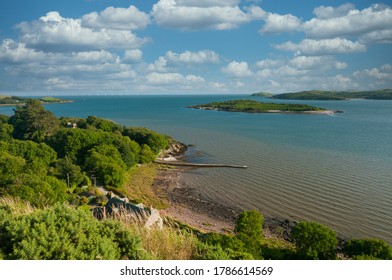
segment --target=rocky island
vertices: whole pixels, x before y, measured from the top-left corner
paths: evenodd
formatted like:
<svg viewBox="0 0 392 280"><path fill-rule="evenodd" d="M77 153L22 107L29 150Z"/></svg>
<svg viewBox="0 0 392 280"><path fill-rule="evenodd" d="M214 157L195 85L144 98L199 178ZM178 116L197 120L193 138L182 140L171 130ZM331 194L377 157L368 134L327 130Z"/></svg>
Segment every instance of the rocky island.
<svg viewBox="0 0 392 280"><path fill-rule="evenodd" d="M329 110L317 107L304 104L293 104L271 103L260 102L253 100L229 100L231 101L217 102L213 102L205 104L199 105L188 106L188 108L207 110L227 111L232 112L260 113L294 113L317 114L325 114L342 113L342 111Z"/></svg>

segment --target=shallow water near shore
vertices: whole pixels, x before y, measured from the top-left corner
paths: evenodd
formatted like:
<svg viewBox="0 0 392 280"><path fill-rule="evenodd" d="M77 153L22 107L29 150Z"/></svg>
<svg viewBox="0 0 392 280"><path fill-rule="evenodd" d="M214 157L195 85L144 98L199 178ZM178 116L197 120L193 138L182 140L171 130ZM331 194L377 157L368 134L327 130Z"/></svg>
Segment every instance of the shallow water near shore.
<svg viewBox="0 0 392 280"><path fill-rule="evenodd" d="M303 103L332 110L344 110L343 114L330 115L253 114L196 110L185 106L250 97L242 96L201 95L197 96L78 96L66 97L76 101L68 104L50 104L45 107L59 116L85 117L92 115L113 120L127 126L144 126L172 136L183 143L196 145L187 154L189 162L214 163L247 165L247 169L231 169L225 168L197 169L182 174L179 182L193 189L203 199L211 199L234 208L257 209L267 217L298 220L313 220L327 225L346 237L380 237L392 245L392 101L353 100L349 101L283 101L287 103ZM0 113L12 114L12 108L1 107ZM263 98L252 98L261 101L267 101Z"/></svg>

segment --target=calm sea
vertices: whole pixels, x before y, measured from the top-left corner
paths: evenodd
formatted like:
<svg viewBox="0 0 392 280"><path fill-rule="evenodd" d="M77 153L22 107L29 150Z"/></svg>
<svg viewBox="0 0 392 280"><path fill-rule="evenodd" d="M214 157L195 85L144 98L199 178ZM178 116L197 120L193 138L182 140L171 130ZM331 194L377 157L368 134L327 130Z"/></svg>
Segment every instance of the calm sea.
<svg viewBox="0 0 392 280"><path fill-rule="evenodd" d="M199 169L182 175L181 182L194 189L202 199L211 199L243 209L258 209L264 216L300 220L313 220L327 225L346 237L380 237L392 244L392 101L353 100L349 101L306 101L305 103L333 110L343 110L344 114L328 115L259 114L235 113L189 109L185 106L224 100L250 98L246 96L199 95L191 96L71 96L75 103L46 105L58 116L85 117L92 115L113 120L127 126L144 126L168 134L185 143L196 145L188 152L189 161L247 165L249 169ZM12 108L0 107L0 113L12 114ZM286 103L304 103L292 101Z"/></svg>

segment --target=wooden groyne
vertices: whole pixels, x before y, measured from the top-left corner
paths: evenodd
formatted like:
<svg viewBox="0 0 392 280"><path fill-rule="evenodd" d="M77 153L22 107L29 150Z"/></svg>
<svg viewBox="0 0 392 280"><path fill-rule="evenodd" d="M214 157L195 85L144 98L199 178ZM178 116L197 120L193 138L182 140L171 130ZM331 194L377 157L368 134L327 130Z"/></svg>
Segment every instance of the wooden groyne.
<svg viewBox="0 0 392 280"><path fill-rule="evenodd" d="M156 163L168 165L179 166L199 167L210 168L223 168L221 167L230 168L240 168L245 169L248 167L246 166L237 165L221 164L207 164L195 163L191 163L175 161L170 161L158 160L153 161Z"/></svg>

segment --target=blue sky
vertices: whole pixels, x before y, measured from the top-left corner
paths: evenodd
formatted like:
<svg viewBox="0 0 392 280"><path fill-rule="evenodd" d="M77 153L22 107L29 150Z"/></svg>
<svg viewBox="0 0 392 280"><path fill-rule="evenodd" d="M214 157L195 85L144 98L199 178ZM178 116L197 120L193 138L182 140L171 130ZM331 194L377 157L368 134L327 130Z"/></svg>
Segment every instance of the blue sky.
<svg viewBox="0 0 392 280"><path fill-rule="evenodd" d="M381 2L365 1L277 0L166 0L154 1L96 0L72 0L64 1L42 0L1 0L0 7L0 94L113 93L124 94L249 93L261 91L276 93L315 89L330 90L359 90L392 88L392 4L390 0Z"/></svg>

